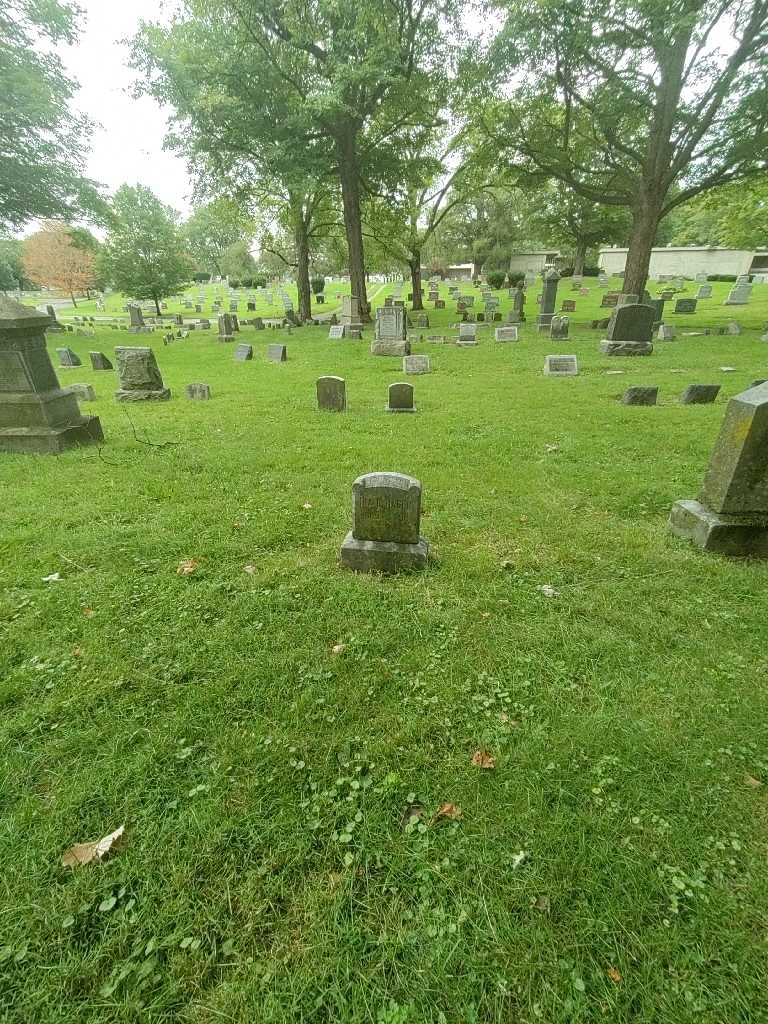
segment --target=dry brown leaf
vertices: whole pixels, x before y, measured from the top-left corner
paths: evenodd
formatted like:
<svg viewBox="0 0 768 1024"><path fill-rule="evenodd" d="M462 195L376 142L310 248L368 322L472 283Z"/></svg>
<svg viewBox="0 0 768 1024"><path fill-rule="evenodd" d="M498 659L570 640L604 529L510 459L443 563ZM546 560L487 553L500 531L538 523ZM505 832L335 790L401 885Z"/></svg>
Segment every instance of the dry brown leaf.
<svg viewBox="0 0 768 1024"><path fill-rule="evenodd" d="M83 608L83 615L87 618L92 618L94 615L94 611L91 607Z"/></svg>
<svg viewBox="0 0 768 1024"><path fill-rule="evenodd" d="M485 750L477 750L472 756L471 760L472 764L479 768L487 770L494 769L496 765L495 757Z"/></svg>
<svg viewBox="0 0 768 1024"><path fill-rule="evenodd" d="M533 904L535 908L543 913L549 913L551 904L549 896L545 895L539 895Z"/></svg>
<svg viewBox="0 0 768 1024"><path fill-rule="evenodd" d="M125 826L121 826L116 830L98 841L76 844L64 853L61 862L63 866L73 867L103 860L109 853L117 851L122 844Z"/></svg>
<svg viewBox="0 0 768 1024"><path fill-rule="evenodd" d="M745 784L753 788L757 788L763 785L762 781L756 778L749 774L745 774L744 779Z"/></svg>
<svg viewBox="0 0 768 1024"><path fill-rule="evenodd" d="M180 562L176 573L181 576L188 576L194 573L198 567L199 564L197 560L193 559L187 559Z"/></svg>
<svg viewBox="0 0 768 1024"><path fill-rule="evenodd" d="M444 818L452 820L459 820L462 816L461 808L454 804L455 803L445 802L438 810L435 815L435 819L438 820Z"/></svg>
<svg viewBox="0 0 768 1024"><path fill-rule="evenodd" d="M338 656L344 653L347 649L347 645L343 643L339 643L334 645L331 652L333 656Z"/></svg>
<svg viewBox="0 0 768 1024"><path fill-rule="evenodd" d="M620 972L614 967L612 967L607 970L607 975L616 985L622 981L622 976Z"/></svg>
<svg viewBox="0 0 768 1024"><path fill-rule="evenodd" d="M82 647L78 646L72 650L73 657L78 658L82 657L83 653Z"/></svg>

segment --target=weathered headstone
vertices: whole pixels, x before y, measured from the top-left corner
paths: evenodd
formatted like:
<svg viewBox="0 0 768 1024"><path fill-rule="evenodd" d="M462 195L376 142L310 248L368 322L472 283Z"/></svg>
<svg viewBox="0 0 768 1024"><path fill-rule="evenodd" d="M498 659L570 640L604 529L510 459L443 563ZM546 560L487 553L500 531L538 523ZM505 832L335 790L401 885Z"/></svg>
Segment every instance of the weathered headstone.
<svg viewBox="0 0 768 1024"><path fill-rule="evenodd" d="M699 499L678 501L673 507L670 518L670 528L674 534L692 541L705 550L726 555L768 557L768 383L751 388L734 397L728 404L724 420L710 460Z"/></svg>
<svg viewBox="0 0 768 1024"><path fill-rule="evenodd" d="M346 329L344 324L330 325L328 336L329 340L340 340L344 338Z"/></svg>
<svg viewBox="0 0 768 1024"><path fill-rule="evenodd" d="M341 323L347 326L353 327L357 329L362 329L362 324L360 314L360 309L359 298L353 295L343 296L342 303Z"/></svg>
<svg viewBox="0 0 768 1024"><path fill-rule="evenodd" d="M70 390L80 402L91 402L96 401L96 396L95 391L92 385L85 383L68 384Z"/></svg>
<svg viewBox="0 0 768 1024"><path fill-rule="evenodd" d="M557 377L566 376L574 376L578 375L578 363L576 355L572 354L555 354L545 356L544 375Z"/></svg>
<svg viewBox="0 0 768 1024"><path fill-rule="evenodd" d="M414 402L414 390L413 385L403 382L397 382L390 385L388 389L388 403L385 407L385 411L395 413L416 413L416 408Z"/></svg>
<svg viewBox="0 0 768 1024"><path fill-rule="evenodd" d="M523 282L519 282L515 290L513 301L513 307L512 312L517 314L518 319L513 322L521 323L525 323L525 310L526 294Z"/></svg>
<svg viewBox="0 0 768 1024"><path fill-rule="evenodd" d="M406 475L394 473L371 473L358 478L353 484L353 527L342 544L340 558L342 565L359 572L380 572L389 574L426 568L429 546L420 533L421 495L422 489L419 481Z"/></svg>
<svg viewBox="0 0 768 1024"><path fill-rule="evenodd" d="M654 313L651 307L640 303L617 306L609 321L606 339L600 343L600 352L605 355L614 356L631 356L650 355L654 349L651 341Z"/></svg>
<svg viewBox="0 0 768 1024"><path fill-rule="evenodd" d="M287 361L287 346L283 344L269 344L267 351L267 360L274 362L283 362Z"/></svg>
<svg viewBox="0 0 768 1024"><path fill-rule="evenodd" d="M633 305L638 304L640 297L638 294L628 293L620 293L617 298L616 306L619 307L626 305Z"/></svg>
<svg viewBox="0 0 768 1024"><path fill-rule="evenodd" d="M62 368L78 367L82 365L80 358L72 349L67 347L68 348L57 348L56 351Z"/></svg>
<svg viewBox="0 0 768 1024"><path fill-rule="evenodd" d="M495 340L498 342L515 342L519 341L518 326L508 326L508 327L495 328Z"/></svg>
<svg viewBox="0 0 768 1024"><path fill-rule="evenodd" d="M662 322L664 315L665 300L660 298L656 299L649 299L644 299L644 304L649 306L653 309L654 315L653 319L654 327Z"/></svg>
<svg viewBox="0 0 768 1024"><path fill-rule="evenodd" d="M736 336L741 335L742 331L741 327L738 322L731 320L726 326L726 333L732 336Z"/></svg>
<svg viewBox="0 0 768 1024"><path fill-rule="evenodd" d="M374 338L370 347L371 354L377 355L402 357L410 353L410 343L407 339L406 332L406 315L404 307L394 305L387 307L377 307L376 312Z"/></svg>
<svg viewBox="0 0 768 1024"><path fill-rule="evenodd" d="M113 369L113 366L110 360L102 352L91 351L89 355L93 371L109 371Z"/></svg>
<svg viewBox="0 0 768 1024"><path fill-rule="evenodd" d="M686 298L682 299L677 299L673 312L677 314L686 314L696 312L697 300L694 298Z"/></svg>
<svg viewBox="0 0 768 1024"><path fill-rule="evenodd" d="M61 388L46 346L45 332L50 322L49 316L19 303L0 292L0 451L20 453L58 453L66 449L104 440L99 418L81 415L75 394L67 388Z"/></svg>
<svg viewBox="0 0 768 1024"><path fill-rule="evenodd" d="M726 305L738 305L747 304L751 296L752 285L747 282L737 281L736 285L730 292L724 303Z"/></svg>
<svg viewBox="0 0 768 1024"><path fill-rule="evenodd" d="M575 300L570 299L566 299L562 301L561 308L561 312L565 313L572 312L576 312L576 304Z"/></svg>
<svg viewBox="0 0 768 1024"><path fill-rule="evenodd" d="M550 324L550 338L558 340L568 339L569 335L569 320L568 316L558 316L556 315L552 317Z"/></svg>
<svg viewBox="0 0 768 1024"><path fill-rule="evenodd" d="M706 284L702 284L699 288L696 295L696 299L699 300L709 298L712 296L712 285Z"/></svg>
<svg viewBox="0 0 768 1024"><path fill-rule="evenodd" d="M218 316L218 340L221 342L229 342L234 340L234 332L231 317L229 313L223 313Z"/></svg>
<svg viewBox="0 0 768 1024"><path fill-rule="evenodd" d="M234 361L242 362L253 360L253 346L246 344L238 344L234 351Z"/></svg>
<svg viewBox="0 0 768 1024"><path fill-rule="evenodd" d="M211 396L211 390L209 385L202 383L194 383L186 385L186 398L193 400L210 400Z"/></svg>
<svg viewBox="0 0 768 1024"><path fill-rule="evenodd" d="M53 333L60 333L64 332L64 327L58 322L55 310L53 306L49 304L46 308L47 313L50 318L50 323L46 329Z"/></svg>
<svg viewBox="0 0 768 1024"><path fill-rule="evenodd" d="M709 404L714 403L720 390L720 385L712 385L694 384L687 387L681 397L681 404Z"/></svg>
<svg viewBox="0 0 768 1024"><path fill-rule="evenodd" d="M317 378L316 389L318 408L326 411L343 412L346 408L346 392L345 381L342 377L328 375Z"/></svg>
<svg viewBox="0 0 768 1024"><path fill-rule="evenodd" d="M431 372L430 357L426 355L408 355L403 358L403 372L407 374L425 374Z"/></svg>
<svg viewBox="0 0 768 1024"><path fill-rule="evenodd" d="M672 341L675 337L675 327L672 325L661 324L659 325L657 337L659 341Z"/></svg>
<svg viewBox="0 0 768 1024"><path fill-rule="evenodd" d="M138 333L141 329L145 327L145 323L143 313L140 307L136 305L129 305L128 309L130 320L129 333Z"/></svg>
<svg viewBox="0 0 768 1024"><path fill-rule="evenodd" d="M459 324L458 344L465 346L472 346L477 344L477 324L468 322Z"/></svg>
<svg viewBox="0 0 768 1024"><path fill-rule="evenodd" d="M115 395L118 401L168 400L171 396L170 390L165 387L152 349L143 347L117 347L115 351L119 388Z"/></svg>
<svg viewBox="0 0 768 1024"><path fill-rule="evenodd" d="M642 386L634 386L627 389L621 399L621 404L628 405L655 406L657 402L658 391L658 387Z"/></svg>
<svg viewBox="0 0 768 1024"><path fill-rule="evenodd" d="M619 293L612 293L610 292L603 295L601 302L601 308L612 308L618 306Z"/></svg>
<svg viewBox="0 0 768 1024"><path fill-rule="evenodd" d="M549 332L551 322L556 306L558 284L560 279L559 273L556 270L552 269L545 274L543 286L542 298L539 315L537 319L537 328L539 332Z"/></svg>

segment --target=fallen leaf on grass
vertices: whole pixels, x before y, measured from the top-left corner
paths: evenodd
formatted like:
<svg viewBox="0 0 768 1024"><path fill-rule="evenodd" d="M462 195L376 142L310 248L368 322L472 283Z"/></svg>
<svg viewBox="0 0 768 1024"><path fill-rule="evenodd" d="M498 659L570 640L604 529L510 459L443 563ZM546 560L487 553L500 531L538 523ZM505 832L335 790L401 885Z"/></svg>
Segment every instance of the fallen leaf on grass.
<svg viewBox="0 0 768 1024"><path fill-rule="evenodd" d="M620 983L622 979L622 974L614 967L612 967L607 970L607 974L610 979L616 984Z"/></svg>
<svg viewBox="0 0 768 1024"><path fill-rule="evenodd" d="M559 596L559 591L555 588L547 583L536 588L542 595L548 598L553 598Z"/></svg>
<svg viewBox="0 0 768 1024"><path fill-rule="evenodd" d="M545 452L550 453L556 452L560 450L560 446L557 444L545 444Z"/></svg>
<svg viewBox="0 0 768 1024"><path fill-rule="evenodd" d="M486 770L494 769L496 765L495 757L485 750L478 750L472 755L471 762L476 767Z"/></svg>
<svg viewBox="0 0 768 1024"><path fill-rule="evenodd" d="M453 803L447 802L442 805L437 811L435 815L435 820L445 819L458 820L462 817L462 809Z"/></svg>
<svg viewBox="0 0 768 1024"><path fill-rule="evenodd" d="M50 583L51 582L57 582L62 581L61 575L57 572L42 578L42 582Z"/></svg>
<svg viewBox="0 0 768 1024"><path fill-rule="evenodd" d="M401 827L404 828L411 824L415 824L420 821L424 817L425 809L423 805L416 800L407 804L401 816Z"/></svg>
<svg viewBox="0 0 768 1024"><path fill-rule="evenodd" d="M756 778L749 774L745 774L744 779L745 784L753 788L756 788L762 786L762 781Z"/></svg>
<svg viewBox="0 0 768 1024"><path fill-rule="evenodd" d="M110 852L116 852L122 844L125 826L121 826L116 830L98 841L76 844L64 853L61 862L63 866L74 867L80 865L85 865L94 861L102 861Z"/></svg>
<svg viewBox="0 0 768 1024"><path fill-rule="evenodd" d="M257 568L254 564L249 564L244 566L244 571L248 574L253 575L257 572Z"/></svg>
<svg viewBox="0 0 768 1024"><path fill-rule="evenodd" d="M309 510L313 508L312 504L308 502L305 502L301 507L305 510Z"/></svg>
<svg viewBox="0 0 768 1024"><path fill-rule="evenodd" d="M176 573L181 576L188 576L194 573L198 567L199 564L197 560L193 559L187 559L180 562Z"/></svg>
<svg viewBox="0 0 768 1024"><path fill-rule="evenodd" d="M88 618L92 618L95 614L93 609L89 607L85 607L87 608L83 608L83 613L84 617Z"/></svg>
<svg viewBox="0 0 768 1024"><path fill-rule="evenodd" d="M339 643L334 645L331 652L333 656L338 656L344 653L347 649L347 645L343 643Z"/></svg>
<svg viewBox="0 0 768 1024"><path fill-rule="evenodd" d="M533 905L538 910L543 913L549 913L551 905L550 898L546 895L542 895L537 897Z"/></svg>
<svg viewBox="0 0 768 1024"><path fill-rule="evenodd" d="M83 653L82 647L78 646L72 650L73 657L78 658L82 657Z"/></svg>
<svg viewBox="0 0 768 1024"><path fill-rule="evenodd" d="M511 864L513 870L517 868L521 865L527 860L529 856L529 851L522 850L517 853L513 855L512 859Z"/></svg>

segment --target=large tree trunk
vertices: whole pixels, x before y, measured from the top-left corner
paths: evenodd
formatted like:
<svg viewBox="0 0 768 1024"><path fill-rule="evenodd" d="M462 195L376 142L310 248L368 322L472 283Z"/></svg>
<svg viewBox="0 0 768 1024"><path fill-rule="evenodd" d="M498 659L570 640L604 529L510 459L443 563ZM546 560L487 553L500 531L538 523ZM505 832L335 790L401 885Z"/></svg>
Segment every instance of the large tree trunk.
<svg viewBox="0 0 768 1024"><path fill-rule="evenodd" d="M574 257L574 263L573 272L574 276L583 276L587 247L586 243L577 241Z"/></svg>
<svg viewBox="0 0 768 1024"><path fill-rule="evenodd" d="M623 293L637 294L641 300L647 283L651 252L655 239L660 219L660 203L642 196L633 210L633 220L625 268Z"/></svg>
<svg viewBox="0 0 768 1024"><path fill-rule="evenodd" d="M336 139L336 150L342 195L343 213L347 242L351 289L351 294L359 298L361 322L370 322L370 313L367 298L361 211L360 206L360 177L357 147L357 125L350 121L340 126Z"/></svg>
<svg viewBox="0 0 768 1024"><path fill-rule="evenodd" d="M412 258L409 263L413 296L412 309L415 311L420 311L424 309L422 298L421 259L421 255L420 251L412 252Z"/></svg>
<svg viewBox="0 0 768 1024"><path fill-rule="evenodd" d="M300 203L293 206L294 235L297 265L296 278L298 293L298 315L300 321L308 321L312 318L310 281L309 270L309 245L307 227L302 208Z"/></svg>
<svg viewBox="0 0 768 1024"><path fill-rule="evenodd" d="M159 300L157 296L153 296L153 300L155 304L156 308L156 313L159 318L161 316L161 312Z"/></svg>

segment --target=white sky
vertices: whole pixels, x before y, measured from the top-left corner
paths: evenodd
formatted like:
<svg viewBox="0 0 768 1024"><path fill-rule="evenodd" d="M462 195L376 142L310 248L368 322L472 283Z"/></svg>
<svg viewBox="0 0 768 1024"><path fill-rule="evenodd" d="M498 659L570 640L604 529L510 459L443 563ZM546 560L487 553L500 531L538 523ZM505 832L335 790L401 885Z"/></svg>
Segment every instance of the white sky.
<svg viewBox="0 0 768 1024"><path fill-rule="evenodd" d="M85 13L77 44L70 47L60 47L58 52L67 70L81 85L73 104L103 127L94 132L87 168L87 175L103 183L111 194L123 183L148 186L163 202L186 215L190 209L191 184L184 161L162 148L166 125L166 115L156 102L148 97L133 99L129 91L137 73L127 67L129 49L119 41L135 35L140 20L160 20L167 5L157 0L77 0Z"/></svg>

